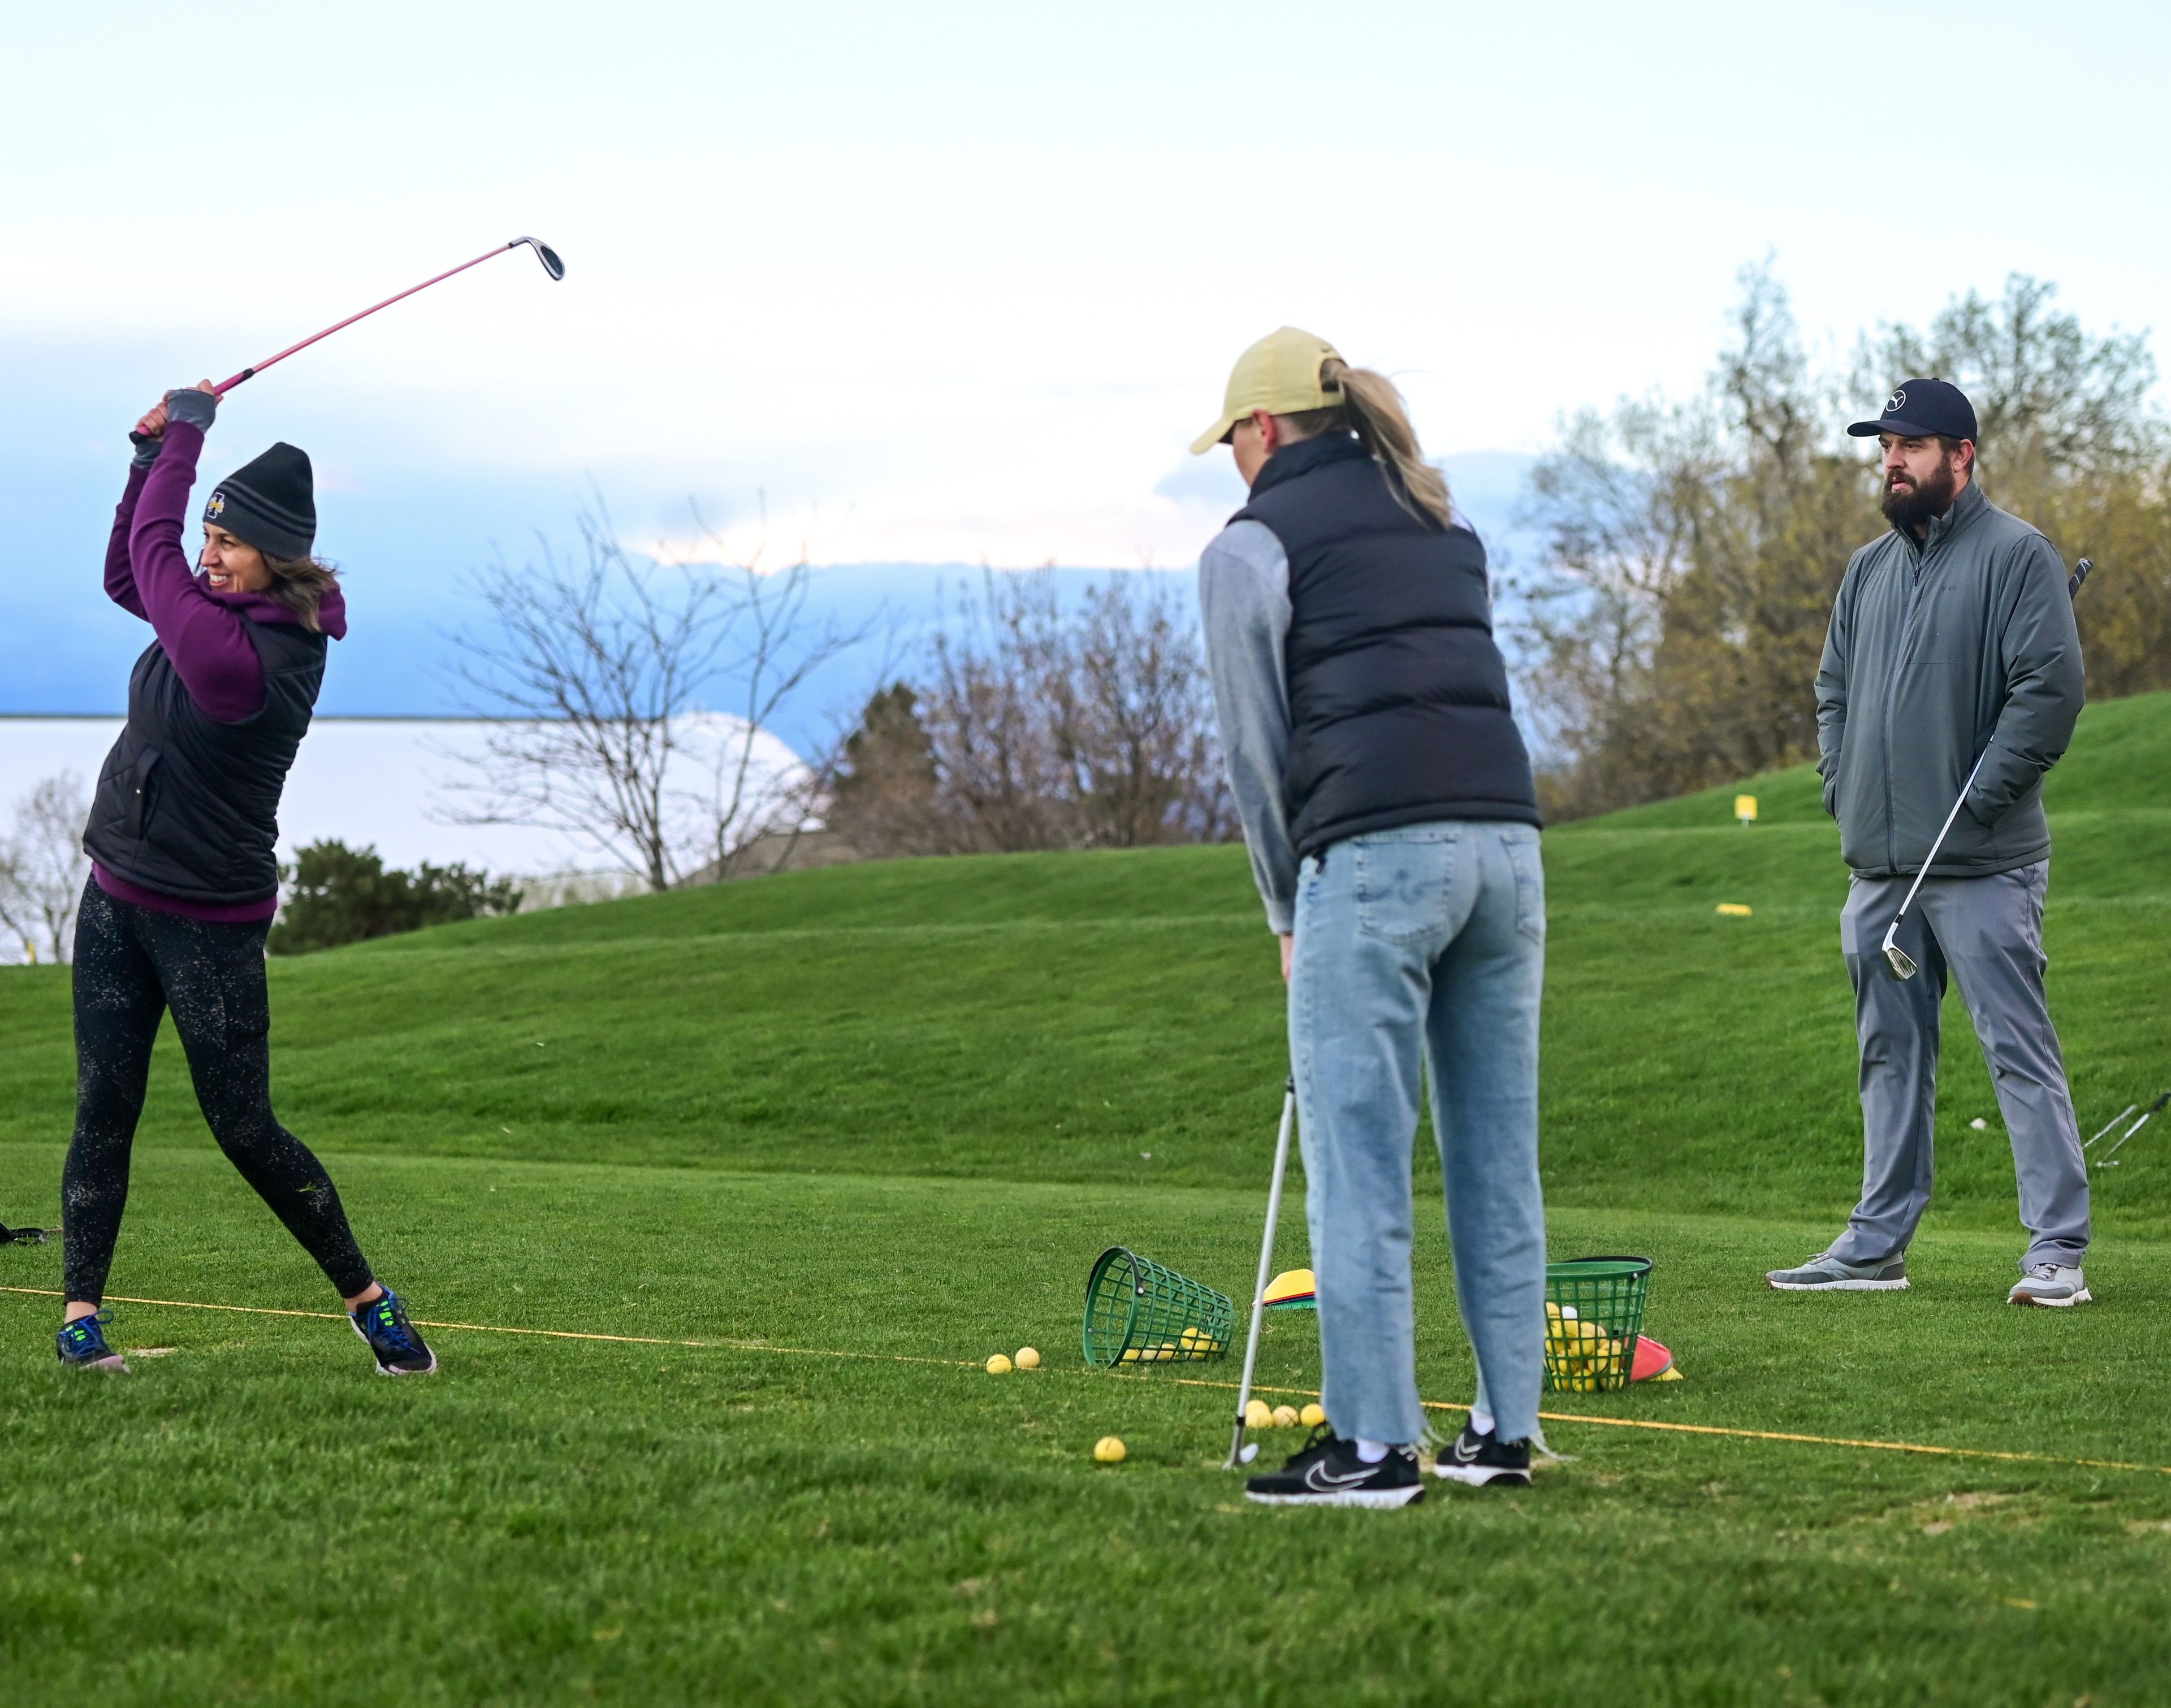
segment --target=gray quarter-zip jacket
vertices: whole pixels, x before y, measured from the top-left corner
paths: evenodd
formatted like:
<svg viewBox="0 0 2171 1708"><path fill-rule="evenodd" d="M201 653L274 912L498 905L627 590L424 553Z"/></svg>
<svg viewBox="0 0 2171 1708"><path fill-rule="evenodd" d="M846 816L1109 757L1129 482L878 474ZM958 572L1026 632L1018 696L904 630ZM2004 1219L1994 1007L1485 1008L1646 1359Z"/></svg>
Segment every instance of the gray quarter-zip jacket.
<svg viewBox="0 0 2171 1708"><path fill-rule="evenodd" d="M2064 563L2042 533L1991 505L1972 480L1920 542L1897 528L1853 554L1836 602L1815 687L1825 806L1841 825L1842 856L1856 874L1879 878L1915 875L1979 756L1987 756L1932 868L1933 876L1980 876L2008 871L2046 858L2051 843L2040 798L2041 778L2066 751L2084 700L2083 661Z"/></svg>

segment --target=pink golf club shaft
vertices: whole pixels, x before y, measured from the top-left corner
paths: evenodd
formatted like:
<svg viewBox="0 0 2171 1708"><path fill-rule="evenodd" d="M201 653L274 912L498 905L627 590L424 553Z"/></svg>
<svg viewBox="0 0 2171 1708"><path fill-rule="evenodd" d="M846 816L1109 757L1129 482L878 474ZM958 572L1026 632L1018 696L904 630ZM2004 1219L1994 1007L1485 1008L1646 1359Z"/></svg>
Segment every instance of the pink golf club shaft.
<svg viewBox="0 0 2171 1708"><path fill-rule="evenodd" d="M242 370L217 385L217 393L221 396L260 372L339 330L382 309L516 247L517 244L494 245L490 250L360 311Z"/></svg>

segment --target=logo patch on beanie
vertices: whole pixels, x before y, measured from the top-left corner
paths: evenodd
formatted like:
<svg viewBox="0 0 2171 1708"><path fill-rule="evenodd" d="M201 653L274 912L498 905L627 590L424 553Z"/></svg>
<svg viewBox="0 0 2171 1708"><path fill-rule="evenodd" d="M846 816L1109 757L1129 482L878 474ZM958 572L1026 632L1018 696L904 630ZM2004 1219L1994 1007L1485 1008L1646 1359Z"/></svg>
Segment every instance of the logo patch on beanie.
<svg viewBox="0 0 2171 1708"><path fill-rule="evenodd" d="M226 496L222 490L214 491L206 505L203 519L206 522L217 522L222 515L226 503Z"/></svg>

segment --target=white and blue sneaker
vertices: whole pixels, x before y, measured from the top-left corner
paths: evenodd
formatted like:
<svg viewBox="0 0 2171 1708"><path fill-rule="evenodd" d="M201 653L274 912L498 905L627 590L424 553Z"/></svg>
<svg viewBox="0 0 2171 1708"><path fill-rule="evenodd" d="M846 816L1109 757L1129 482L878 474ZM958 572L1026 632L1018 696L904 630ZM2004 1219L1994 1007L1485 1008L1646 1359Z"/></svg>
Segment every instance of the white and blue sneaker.
<svg viewBox="0 0 2171 1708"><path fill-rule="evenodd" d="M357 1335L366 1341L376 1358L378 1373L390 1377L433 1373L437 1367L434 1354L412 1325L403 1302L388 1288L376 1299L367 1301L351 1313L350 1320Z"/></svg>
<svg viewBox="0 0 2171 1708"><path fill-rule="evenodd" d="M110 1313L102 1310L93 1315L79 1318L65 1325L56 1336L56 1351L59 1361L64 1367L128 1373L128 1368L122 1355L110 1347L103 1333L103 1326L111 1320Z"/></svg>

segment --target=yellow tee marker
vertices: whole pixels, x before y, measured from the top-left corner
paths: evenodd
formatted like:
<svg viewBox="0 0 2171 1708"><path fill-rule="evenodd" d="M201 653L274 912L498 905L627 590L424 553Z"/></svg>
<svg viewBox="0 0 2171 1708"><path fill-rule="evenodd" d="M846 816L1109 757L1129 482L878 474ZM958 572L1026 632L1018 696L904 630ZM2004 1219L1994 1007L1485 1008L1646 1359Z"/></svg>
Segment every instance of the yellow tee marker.
<svg viewBox="0 0 2171 1708"><path fill-rule="evenodd" d="M1753 909L1745 903L1723 902L1717 905L1717 913L1722 916L1745 918L1752 916Z"/></svg>
<svg viewBox="0 0 2171 1708"><path fill-rule="evenodd" d="M1734 797L1734 815L1745 827L1758 818L1758 799L1751 795L1742 794Z"/></svg>

